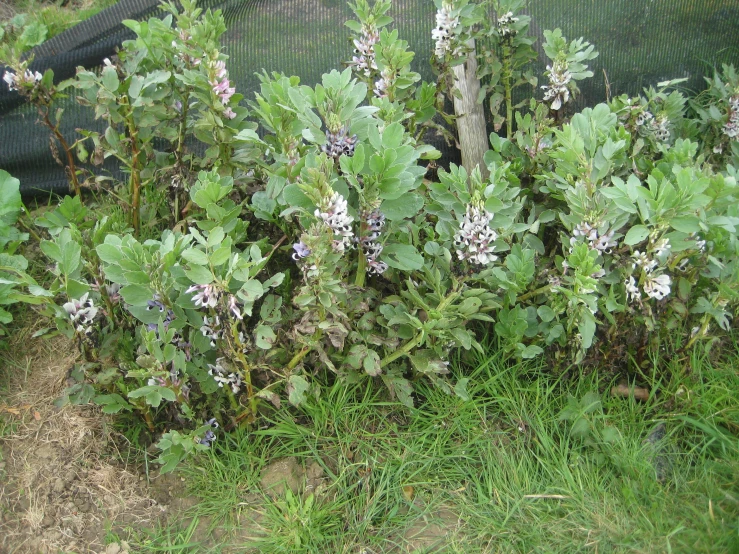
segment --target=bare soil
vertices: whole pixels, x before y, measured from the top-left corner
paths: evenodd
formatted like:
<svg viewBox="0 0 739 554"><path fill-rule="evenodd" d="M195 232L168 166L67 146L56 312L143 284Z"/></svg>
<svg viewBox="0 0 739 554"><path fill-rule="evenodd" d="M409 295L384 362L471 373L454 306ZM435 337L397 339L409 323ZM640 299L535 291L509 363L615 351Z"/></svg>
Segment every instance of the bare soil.
<svg viewBox="0 0 739 554"><path fill-rule="evenodd" d="M106 537L111 532L125 538L131 528L150 528L167 515L170 506L179 495L178 478L159 479L151 475L149 480L135 463L125 463L105 416L95 407L67 406L59 409L52 404L65 388L69 370L77 356L77 350L66 338L58 336L51 339L31 338L35 328L17 330L10 340L9 349L0 356L0 377L6 389L0 395L0 552L9 554L66 552L101 553L106 551Z"/></svg>

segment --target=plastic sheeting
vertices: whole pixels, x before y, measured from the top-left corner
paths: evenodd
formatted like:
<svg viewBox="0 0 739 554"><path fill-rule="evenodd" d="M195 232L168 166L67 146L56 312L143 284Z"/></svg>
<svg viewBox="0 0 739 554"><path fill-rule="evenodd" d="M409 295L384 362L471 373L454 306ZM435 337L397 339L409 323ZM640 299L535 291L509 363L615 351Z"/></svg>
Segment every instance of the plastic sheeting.
<svg viewBox="0 0 739 554"><path fill-rule="evenodd" d="M703 87L703 76L712 73L712 66L730 62L739 65L739 0L531 0L527 9L532 17L531 31L542 43L542 30L560 27L568 39L583 37L596 46L601 55L590 64L596 76L580 84L579 106L605 101L607 84L611 95L639 93L643 87L669 79L686 77L685 89L696 91ZM260 83L255 74L263 69L299 76L303 84L314 85L324 72L340 67L351 57L352 47L344 22L354 16L344 0L201 0L200 7L222 9L229 29L224 39L230 77L248 100ZM73 76L77 66L94 67L113 54L117 46L133 34L120 23L125 19L145 19L158 13L157 0L125 0L34 49L33 70L53 68L59 80ZM0 167L20 179L24 194L67 191L68 184L63 168L55 162L49 147L49 130L36 123L35 109L23 105L17 94L0 90ZM429 62L434 47L431 38L435 9L433 0L394 0L391 12L395 27L416 53L413 67L426 80L434 79ZM68 98L62 105L65 111L61 129L70 143L77 139L75 128L97 128L91 111ZM547 59L540 53L540 76ZM541 98L540 89L529 92Z"/></svg>

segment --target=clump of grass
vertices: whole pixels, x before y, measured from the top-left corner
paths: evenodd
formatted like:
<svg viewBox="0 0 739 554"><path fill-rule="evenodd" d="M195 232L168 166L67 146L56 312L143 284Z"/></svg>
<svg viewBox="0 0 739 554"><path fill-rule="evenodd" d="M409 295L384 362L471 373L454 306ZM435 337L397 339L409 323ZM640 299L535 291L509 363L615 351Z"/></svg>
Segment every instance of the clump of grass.
<svg viewBox="0 0 739 554"><path fill-rule="evenodd" d="M115 4L118 0L59 0L53 2L34 0L17 0L13 6L14 13L27 13L27 25L36 22L45 26L47 30L46 40L59 34L105 9Z"/></svg>
<svg viewBox="0 0 739 554"><path fill-rule="evenodd" d="M475 358L468 372L470 399L465 401L432 388L418 388L423 401L412 411L387 400L367 384L350 387L337 384L301 408L298 415L287 409L275 411L268 426L252 434L238 434L225 438L209 456L184 471L192 492L202 499L193 512L213 519L214 525L231 530L230 547L238 551L269 552L424 552L533 552L730 552L739 549L739 442L736 435L739 418L739 350L734 342L717 361L698 352L644 378L652 394L646 402L609 395L615 379L592 373L575 377L552 376L546 369L533 364L510 365L492 354ZM324 468L328 487L319 494L300 492L273 499L259 492L259 473L274 460L294 456L305 466L315 461ZM664 424L665 436L655 445L649 439L657 425ZM249 533L243 533L245 511L254 514ZM575 418L570 410L596 399L597 406L583 407Z"/></svg>

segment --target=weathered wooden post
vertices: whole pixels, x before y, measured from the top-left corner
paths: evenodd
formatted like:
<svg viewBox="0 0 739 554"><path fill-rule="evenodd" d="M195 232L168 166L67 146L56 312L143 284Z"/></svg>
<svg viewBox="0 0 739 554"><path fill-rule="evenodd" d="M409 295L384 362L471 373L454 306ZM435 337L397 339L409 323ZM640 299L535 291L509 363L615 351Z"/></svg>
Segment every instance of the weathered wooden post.
<svg viewBox="0 0 739 554"><path fill-rule="evenodd" d="M479 166L484 180L488 178L488 172L482 157L488 148L488 139L484 114L483 105L477 101L480 91L480 82L476 75L477 69L477 63L474 38L467 42L470 51L464 64L453 66L454 79L454 86L461 94L453 93L454 110L457 117L456 121L462 160L462 164L469 174L476 166Z"/></svg>

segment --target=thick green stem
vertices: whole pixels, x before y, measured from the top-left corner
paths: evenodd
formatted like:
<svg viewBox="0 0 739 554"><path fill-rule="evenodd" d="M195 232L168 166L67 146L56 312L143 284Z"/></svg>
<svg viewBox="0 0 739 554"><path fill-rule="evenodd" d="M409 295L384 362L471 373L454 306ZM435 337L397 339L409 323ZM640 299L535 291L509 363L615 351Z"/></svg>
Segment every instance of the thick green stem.
<svg viewBox="0 0 739 554"><path fill-rule="evenodd" d="M533 291L531 291L518 297L517 299L519 302L527 299L534 296L548 292L552 287L552 285L546 285Z"/></svg>
<svg viewBox="0 0 739 554"><path fill-rule="evenodd" d="M365 283L367 262L366 257L361 247L361 241L360 245L357 249L358 253L358 262L357 271L355 279L355 285L359 287L364 287Z"/></svg>
<svg viewBox="0 0 739 554"><path fill-rule="evenodd" d="M313 348L306 346L301 351L294 355L286 367L287 370L291 370L295 368L302 360Z"/></svg>
<svg viewBox="0 0 739 554"><path fill-rule="evenodd" d="M28 231L28 232L37 242L41 242L41 238L29 224L25 222L23 218L19 218L17 221L24 229Z"/></svg>
<svg viewBox="0 0 739 554"><path fill-rule="evenodd" d="M710 315L704 315L700 329L693 335L689 341L682 350L687 350L693 346L701 337L705 335L710 323Z"/></svg>
<svg viewBox="0 0 739 554"><path fill-rule="evenodd" d="M506 114L506 135L508 140L512 140L513 118L512 93L512 87L511 83L512 75L512 63L510 42L506 41L503 46L503 67L502 76L505 92Z"/></svg>
<svg viewBox="0 0 739 554"><path fill-rule="evenodd" d="M399 349L384 358L381 362L381 367L384 367L391 363L397 359L407 354L416 347L423 341L424 336L424 332L421 331L409 341Z"/></svg>

